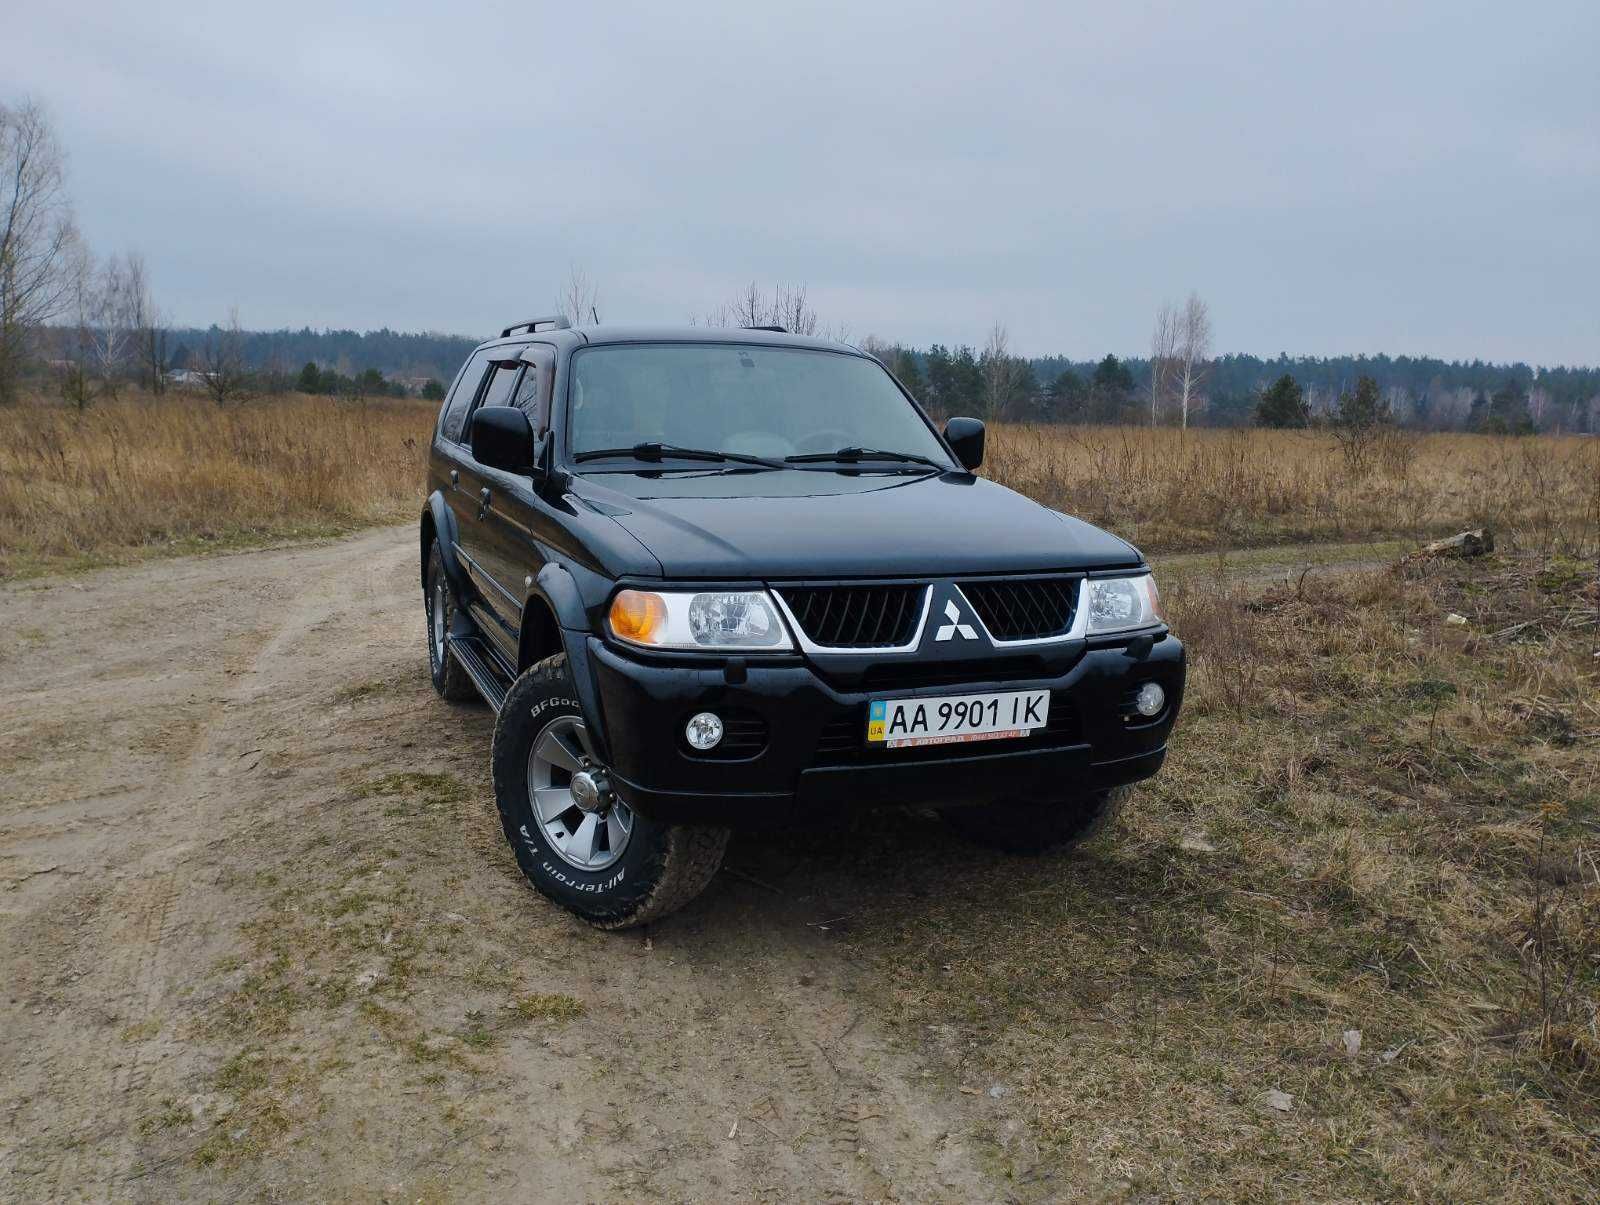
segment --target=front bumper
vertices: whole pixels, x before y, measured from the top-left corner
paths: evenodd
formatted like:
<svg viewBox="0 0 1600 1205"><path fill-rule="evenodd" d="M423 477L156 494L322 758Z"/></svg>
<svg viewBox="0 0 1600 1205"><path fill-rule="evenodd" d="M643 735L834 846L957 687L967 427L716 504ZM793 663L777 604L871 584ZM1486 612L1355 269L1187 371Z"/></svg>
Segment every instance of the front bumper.
<svg viewBox="0 0 1600 1205"><path fill-rule="evenodd" d="M779 825L825 812L885 804L957 804L1017 795L1049 796L1110 787L1149 777L1160 768L1184 691L1184 646L1164 630L1150 636L1055 646L1045 653L962 669L904 662L821 667L801 658L730 662L637 656L589 636L589 661L610 749L613 784L624 799L646 816L673 823L712 823L743 827ZM906 750L867 747L867 703L874 698L940 697L972 691L1014 690L1026 687L1052 690L1050 728L1020 739ZM685 722L702 709L735 719L743 740L737 757L695 755L681 740ZM1132 711L1131 696L1147 680L1161 684L1168 698L1163 712L1149 721Z"/></svg>

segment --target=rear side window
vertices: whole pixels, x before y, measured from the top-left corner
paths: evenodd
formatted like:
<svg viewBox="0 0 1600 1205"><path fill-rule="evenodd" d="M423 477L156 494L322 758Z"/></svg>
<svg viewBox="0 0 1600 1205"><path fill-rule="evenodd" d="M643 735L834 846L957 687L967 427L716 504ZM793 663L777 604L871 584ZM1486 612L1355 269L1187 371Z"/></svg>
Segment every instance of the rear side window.
<svg viewBox="0 0 1600 1205"><path fill-rule="evenodd" d="M473 355L459 377L445 407L440 426L440 435L450 442L460 442L467 412L478 393L491 353L487 350L481 350Z"/></svg>
<svg viewBox="0 0 1600 1205"><path fill-rule="evenodd" d="M512 404L514 388L521 369L521 364L497 365L485 391L480 405L485 408L497 406L508 406Z"/></svg>

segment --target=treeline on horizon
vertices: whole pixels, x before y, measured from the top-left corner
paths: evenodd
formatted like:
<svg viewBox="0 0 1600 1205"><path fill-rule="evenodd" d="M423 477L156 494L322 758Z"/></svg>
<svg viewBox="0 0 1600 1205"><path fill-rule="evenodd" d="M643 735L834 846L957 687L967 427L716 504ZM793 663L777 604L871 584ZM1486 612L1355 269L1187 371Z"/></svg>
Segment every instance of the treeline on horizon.
<svg viewBox="0 0 1600 1205"><path fill-rule="evenodd" d="M1189 421L1200 426L1245 426L1257 421L1261 397L1285 374L1300 387L1309 420L1330 416L1364 376L1375 382L1396 423L1418 429L1600 432L1600 367L1537 368L1523 362L1452 361L1420 356L1259 356L1229 353L1208 361L1203 400ZM985 353L970 346L917 348L864 339L861 343L886 363L923 403L943 414L978 413L986 417L1041 422L1149 423L1150 361L1139 357L1082 360L1064 356L1016 358L1017 374L996 414L985 374ZM471 337L432 332L321 330L308 328L237 332L244 361L254 372L312 392L334 393L333 382L381 374L391 386L404 381L406 393L433 395L450 381L479 341ZM200 351L221 332L216 328L172 328L169 337L171 370L199 367ZM327 387L311 390L306 365L314 365Z"/></svg>

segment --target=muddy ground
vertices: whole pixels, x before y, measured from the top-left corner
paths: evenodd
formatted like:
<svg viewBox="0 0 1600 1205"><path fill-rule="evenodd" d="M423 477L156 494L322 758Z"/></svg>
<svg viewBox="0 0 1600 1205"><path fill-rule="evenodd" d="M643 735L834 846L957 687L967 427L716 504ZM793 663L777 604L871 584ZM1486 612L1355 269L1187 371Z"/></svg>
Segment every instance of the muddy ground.
<svg viewBox="0 0 1600 1205"><path fill-rule="evenodd" d="M952 837L927 818L877 819L845 832L735 838L724 871L703 898L667 923L621 935L593 932L525 887L500 836L487 782L491 713L438 700L428 682L411 530L387 528L337 543L163 563L0 588L0 1199L33 1201L93 1199L916 1200L1006 1200L1116 1191L1117 1185L1033 1165L1015 1096L1006 1085L972 1081L938 1027L910 1034L884 1023L869 962L854 956L850 940L891 877L898 901L940 891L940 858L903 858L904 851L953 850Z"/></svg>

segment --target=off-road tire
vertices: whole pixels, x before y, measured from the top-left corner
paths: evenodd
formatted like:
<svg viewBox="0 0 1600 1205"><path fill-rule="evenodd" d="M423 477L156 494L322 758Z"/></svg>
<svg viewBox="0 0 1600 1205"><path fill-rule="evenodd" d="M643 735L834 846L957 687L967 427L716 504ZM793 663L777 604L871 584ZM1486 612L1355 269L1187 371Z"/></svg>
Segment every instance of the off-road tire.
<svg viewBox="0 0 1600 1205"><path fill-rule="evenodd" d="M1111 824L1132 788L1125 786L1058 799L1005 799L993 803L947 808L940 814L953 829L972 842L1012 854L1036 854L1072 849L1094 838Z"/></svg>
<svg viewBox="0 0 1600 1205"><path fill-rule="evenodd" d="M618 861L597 873L576 869L555 853L535 819L528 795L528 753L545 724L564 714L581 716L565 653L542 660L519 676L507 695L496 723L492 749L492 778L503 830L525 877L541 893L601 929L625 929L658 920L689 903L709 885L720 866L729 835L728 828L662 824L635 812L631 834Z"/></svg>
<svg viewBox="0 0 1600 1205"><path fill-rule="evenodd" d="M435 690L444 699L456 702L471 701L479 699L478 691L462 665L438 647L435 637L435 612L442 592L436 588L442 584L444 630L448 632L454 615L455 603L444 568L442 552L436 539L430 549L424 593L426 636L429 658L430 677Z"/></svg>

